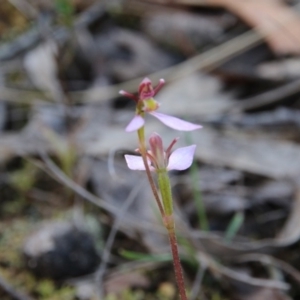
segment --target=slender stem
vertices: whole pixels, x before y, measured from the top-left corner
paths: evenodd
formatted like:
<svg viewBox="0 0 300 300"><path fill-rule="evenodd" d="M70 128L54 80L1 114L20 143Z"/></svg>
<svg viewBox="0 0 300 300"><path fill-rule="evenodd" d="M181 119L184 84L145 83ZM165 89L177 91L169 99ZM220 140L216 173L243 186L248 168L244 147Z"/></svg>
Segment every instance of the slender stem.
<svg viewBox="0 0 300 300"><path fill-rule="evenodd" d="M157 170L158 182L161 193L165 211L165 216L163 219L165 226L168 231L169 238L172 252L175 275L178 287L181 300L187 300L185 289L184 279L180 260L178 250L178 246L175 231L175 227L173 215L173 204L172 193L171 189L170 180L166 169L160 169L162 170Z"/></svg>
<svg viewBox="0 0 300 300"><path fill-rule="evenodd" d="M173 204L172 197L171 186L170 182L166 169L161 169L163 170L157 170L158 182L159 188L162 196L162 200L166 216L171 216L173 213Z"/></svg>
<svg viewBox="0 0 300 300"><path fill-rule="evenodd" d="M187 300L187 296L186 294L183 273L179 256L176 236L174 228L169 230L168 231L171 248L173 259L173 260L175 275L179 291L179 293L181 300Z"/></svg>
<svg viewBox="0 0 300 300"><path fill-rule="evenodd" d="M147 176L153 193L163 219L164 224L168 232L171 249L172 253L175 276L177 283L181 300L187 300L186 294L183 274L180 260L178 250L178 246L175 233L175 229L173 215L173 205L171 187L169 178L166 169L157 170L158 182L162 197L162 203L160 198L155 184L151 174L149 166L147 161L144 131L144 126L138 130L138 135L140 146L140 151L142 156L146 171Z"/></svg>
<svg viewBox="0 0 300 300"><path fill-rule="evenodd" d="M145 166L146 172L153 194L158 206L160 212L162 217L166 216L165 215L164 209L159 196L158 192L150 171L146 156L146 150L144 132L144 127L143 127L138 130L138 134L140 146L140 151L142 156L143 162Z"/></svg>
<svg viewBox="0 0 300 300"><path fill-rule="evenodd" d="M198 169L195 162L193 162L190 169L190 173L192 181L192 186L195 203L197 210L199 219L199 223L200 229L204 231L208 231L209 229L209 225L207 217L206 210L203 200L202 194L201 191L201 187L199 187L200 180L199 176ZM188 144L192 144L193 143L191 135L188 132L185 136Z"/></svg>

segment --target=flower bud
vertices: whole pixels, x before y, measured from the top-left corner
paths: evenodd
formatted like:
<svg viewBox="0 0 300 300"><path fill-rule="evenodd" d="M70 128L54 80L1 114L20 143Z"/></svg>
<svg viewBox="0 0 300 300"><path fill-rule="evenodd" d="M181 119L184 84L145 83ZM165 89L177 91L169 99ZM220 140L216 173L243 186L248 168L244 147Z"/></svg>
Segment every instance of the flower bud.
<svg viewBox="0 0 300 300"><path fill-rule="evenodd" d="M163 147L163 142L161 138L157 133L154 133L150 136L149 141L149 142L151 153L152 156L154 161L152 162L155 164L155 168L158 169L163 169L167 167L167 164L165 154Z"/></svg>

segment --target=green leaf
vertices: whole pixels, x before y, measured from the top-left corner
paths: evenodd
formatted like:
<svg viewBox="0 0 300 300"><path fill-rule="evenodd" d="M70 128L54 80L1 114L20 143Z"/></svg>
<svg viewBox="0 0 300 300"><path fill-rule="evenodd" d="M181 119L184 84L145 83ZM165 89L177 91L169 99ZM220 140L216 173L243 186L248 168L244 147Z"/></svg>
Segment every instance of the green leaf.
<svg viewBox="0 0 300 300"><path fill-rule="evenodd" d="M154 255L136 252L125 250L124 249L120 251L120 255L127 259L134 260L154 262L160 262L171 261L172 259L172 258L171 254L160 254Z"/></svg>

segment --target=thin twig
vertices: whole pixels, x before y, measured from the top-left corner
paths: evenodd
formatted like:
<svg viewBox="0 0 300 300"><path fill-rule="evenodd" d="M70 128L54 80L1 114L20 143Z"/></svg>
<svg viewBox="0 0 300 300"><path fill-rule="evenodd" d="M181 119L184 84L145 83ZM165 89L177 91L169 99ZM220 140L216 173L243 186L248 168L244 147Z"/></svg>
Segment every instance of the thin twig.
<svg viewBox="0 0 300 300"><path fill-rule="evenodd" d="M30 161L40 168L47 172L48 174L61 183L65 185L79 195L89 202L95 205L100 208L104 209L115 216L118 216L120 209L112 204L108 203L94 195L82 187L72 180L62 172L60 168L54 163L46 153L40 151L40 156L41 156L47 168L35 161L31 160ZM132 216L125 214L122 218L123 221L135 226L138 222L140 228L157 232L164 233L163 227L143 220L137 219L132 219Z"/></svg>
<svg viewBox="0 0 300 300"><path fill-rule="evenodd" d="M34 299L24 293L16 290L13 286L8 283L4 278L0 276L0 288L14 300L32 300Z"/></svg>
<svg viewBox="0 0 300 300"><path fill-rule="evenodd" d="M202 70L210 71L212 70L222 63L244 51L252 48L261 43L265 37L276 30L272 29L262 34L258 34L255 30L250 30L216 47L176 65L148 75L150 77L154 80L158 80L163 77L168 82L185 77L197 71ZM84 102L99 103L115 97L119 90L123 90L134 91L143 78L140 77L123 83L106 86L95 87L85 91L79 92L71 92L70 94L75 102ZM10 89L6 87L2 87L0 91L0 98L4 98L11 101L22 102L32 95L36 94L32 91L22 91ZM32 104L35 100L31 99ZM296 5L295 8L299 6Z"/></svg>
<svg viewBox="0 0 300 300"><path fill-rule="evenodd" d="M18 10L27 18L33 19L37 17L38 13L38 10L26 0L9 0L10 4L12 4Z"/></svg>
<svg viewBox="0 0 300 300"><path fill-rule="evenodd" d="M42 36L39 28L34 27L33 29L27 32L14 40L10 43L5 44L0 46L0 62L10 60L20 55L29 50L36 45L42 40ZM87 9L81 14L78 17L75 22L74 27L78 29L86 28L92 24L97 20L103 15L105 14L105 5L99 1ZM67 40L69 36L70 32L66 28L58 27L54 27L53 29L56 40L61 42Z"/></svg>
<svg viewBox="0 0 300 300"><path fill-rule="evenodd" d="M284 261L281 260L265 254L260 254L255 253L251 254L247 254L240 257L235 261L240 262L258 261L263 264L272 264L278 268L279 268L294 278L298 283L299 285L300 281L300 272L295 268L289 264Z"/></svg>
<svg viewBox="0 0 300 300"><path fill-rule="evenodd" d="M238 113L242 111L245 111L260 108L267 105L275 104L284 99L288 96L298 93L300 90L300 79L298 79L283 85L279 87L255 96L249 98L239 102L235 102L229 110L230 113Z"/></svg>
<svg viewBox="0 0 300 300"><path fill-rule="evenodd" d="M102 254L102 261L98 269L95 274L95 281L96 287L97 297L99 300L103 299L104 293L102 280L103 282L103 277L109 258L112 246L119 227L122 221L122 215L125 213L136 198L141 189L145 187L146 181L144 181L144 182L140 184L135 186L131 191L127 198L124 202L122 206L118 215L116 216L115 221L107 239L105 246L103 249Z"/></svg>
<svg viewBox="0 0 300 300"><path fill-rule="evenodd" d="M199 294L201 290L201 285L205 272L207 268L207 266L203 264L199 264L197 272L196 277L193 284L190 295L189 300L195 300L196 298Z"/></svg>

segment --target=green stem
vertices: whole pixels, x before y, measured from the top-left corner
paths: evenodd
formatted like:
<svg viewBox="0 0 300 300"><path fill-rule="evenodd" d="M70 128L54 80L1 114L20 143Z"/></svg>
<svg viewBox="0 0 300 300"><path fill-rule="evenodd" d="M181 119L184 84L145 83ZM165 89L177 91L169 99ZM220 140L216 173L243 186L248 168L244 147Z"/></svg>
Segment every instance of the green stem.
<svg viewBox="0 0 300 300"><path fill-rule="evenodd" d="M191 176L192 182L192 186L194 198L195 203L198 214L199 220L199 224L200 228L204 231L208 231L209 229L209 225L208 221L205 207L202 196L200 184L200 180L197 166L195 162L193 162L189 171ZM193 143L190 133L185 134L186 141L189 145Z"/></svg>
<svg viewBox="0 0 300 300"><path fill-rule="evenodd" d="M201 191L199 189L199 185L200 179L198 173L197 167L194 161L190 169L190 172L192 180L192 185L195 202L199 218L199 223L201 230L205 231L209 231L209 226L207 218L205 206L204 205Z"/></svg>
<svg viewBox="0 0 300 300"><path fill-rule="evenodd" d="M157 171L158 179L158 184L160 189L162 200L162 204L156 186L152 177L150 169L147 161L145 141L144 126L138 130L138 135L140 147L140 151L142 156L146 171L147 176L154 196L157 203L163 219L164 224L168 232L169 239L172 253L175 276L178 287L181 300L187 300L184 281L183 273L179 256L177 240L176 240L174 220L173 217L173 205L171 187L169 177L166 169L162 169Z"/></svg>
<svg viewBox="0 0 300 300"><path fill-rule="evenodd" d="M157 171L158 179L158 183L162 198L164 209L166 215L169 216L173 214L173 210L172 195L170 181L166 170L164 169Z"/></svg>
<svg viewBox="0 0 300 300"><path fill-rule="evenodd" d="M173 259L174 270L177 283L181 300L187 300L187 296L186 296L184 280L183 273L178 251L178 246L175 231L175 227L173 215L173 203L171 187L170 180L166 169L157 170L158 179L158 183L160 190L164 207L165 214L164 221L165 226L168 231L169 238Z"/></svg>
<svg viewBox="0 0 300 300"><path fill-rule="evenodd" d="M230 221L230 222L225 232L225 240L228 242L232 240L235 236L241 227L244 221L244 214L241 210L240 212L236 212L235 214Z"/></svg>

